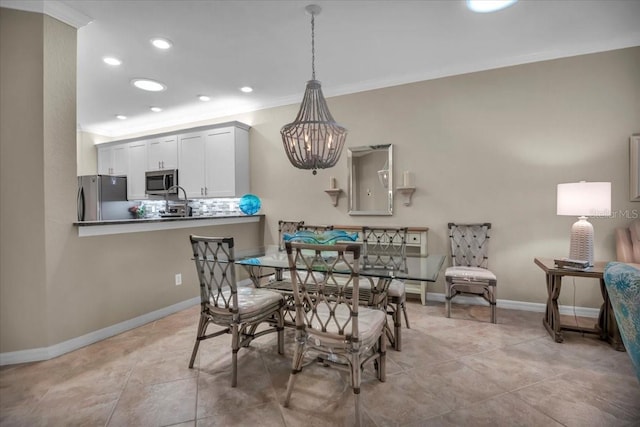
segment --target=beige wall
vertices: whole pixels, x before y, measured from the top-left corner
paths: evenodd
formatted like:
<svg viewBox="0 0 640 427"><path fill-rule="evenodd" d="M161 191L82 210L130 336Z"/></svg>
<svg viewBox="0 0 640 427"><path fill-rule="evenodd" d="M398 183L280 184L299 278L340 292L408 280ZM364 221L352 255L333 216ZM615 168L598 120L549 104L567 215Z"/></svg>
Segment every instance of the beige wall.
<svg viewBox="0 0 640 427"><path fill-rule="evenodd" d="M46 342L46 318L39 313L47 304L44 235L45 220L44 197L44 163L43 140L44 125L43 108L43 80L44 58L43 53L44 19L42 15L21 12L0 8L0 344L7 342L16 343L17 348L32 348Z"/></svg>
<svg viewBox="0 0 640 427"><path fill-rule="evenodd" d="M112 140L112 138L101 136L81 131L77 131L77 176L88 175L92 175L97 173L97 151L96 144L107 142Z"/></svg>
<svg viewBox="0 0 640 427"><path fill-rule="evenodd" d="M335 168L317 174L292 168L283 152L278 129L293 119L299 106L293 105L197 123L192 126L236 120L250 124L252 191L262 198L266 224L230 226L79 238L74 227L76 180L75 135L75 29L37 14L0 9L0 87L1 99L0 154L0 353L50 346L197 296L187 239L189 233L234 235L242 248L277 239L277 219L303 219L310 223L395 224L430 227L430 253L448 253L445 228L448 221L491 221L494 225L490 263L499 278L498 298L537 303L546 301L543 274L533 264L534 256L564 256L568 253L569 231L573 218L555 216L555 184L583 179L612 181L614 218L593 219L596 232L596 259L614 258L614 228L630 221L619 214L637 215L640 205L628 202L628 136L640 130L640 47L513 67L417 83L329 99L331 111L349 130L348 146L394 143L395 182L400 182L402 171L411 169L418 189L409 208L397 199L392 217L349 217L344 196L334 208L324 191L331 175L337 178L339 187L346 189L346 154ZM577 281L576 306L599 307L600 293L593 281ZM186 285L175 287L172 277L180 271ZM561 298L563 304L572 304L571 285ZM429 287L431 292L441 292L441 282Z"/></svg>
<svg viewBox="0 0 640 427"><path fill-rule="evenodd" d="M595 229L595 255L597 260L613 260L615 256L614 229L628 223L640 214L640 204L629 202L628 147L630 134L640 132L640 51L639 47L504 68L330 98L328 102L334 118L349 129L347 146L394 143L394 183L402 182L402 170L412 170L417 189L411 206L406 207L396 197L393 216L350 217L345 195L334 208L325 192L330 176L335 176L339 187L346 190L347 161L345 152L335 168L318 172L317 176L290 166L283 150L279 130L296 116L298 105L270 109L193 124L200 125L231 120L237 120L250 124L252 191L261 197L266 218L266 241L277 241L277 219L303 219L309 223L429 226L429 252L448 254L446 226L449 221L487 221L493 224L489 264L498 277L498 299L545 304L546 294L543 272L532 263L535 256L558 257L568 256L570 227L576 218L556 216L556 184L582 180L612 182L612 218L592 218ZM601 304L600 291L595 280L576 279L576 306L596 308ZM560 303L573 306L572 281L568 279ZM429 292L443 292L441 276L437 284L429 286Z"/></svg>
<svg viewBox="0 0 640 427"><path fill-rule="evenodd" d="M235 236L237 249L262 245L263 222L246 224L79 238L74 224L76 212L76 147L75 62L76 30L54 19L38 14L0 8L0 120L0 353L45 348L199 296L188 238L189 234ZM182 272L184 286L175 286L173 276Z"/></svg>

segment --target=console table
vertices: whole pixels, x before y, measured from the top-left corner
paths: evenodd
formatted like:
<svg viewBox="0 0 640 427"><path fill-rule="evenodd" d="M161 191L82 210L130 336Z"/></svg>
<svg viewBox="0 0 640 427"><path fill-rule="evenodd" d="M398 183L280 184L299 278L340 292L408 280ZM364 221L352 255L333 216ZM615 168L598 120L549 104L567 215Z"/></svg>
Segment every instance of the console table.
<svg viewBox="0 0 640 427"><path fill-rule="evenodd" d="M584 271L556 267L553 258L535 258L534 262L545 272L547 285L548 296L545 315L543 319L543 323L549 334L559 343L563 342L563 330L573 331L594 334L598 335L602 340L607 340L617 351L625 351L624 345L621 339L615 317L609 299L603 276L606 262L595 262L594 266ZM598 279L600 283L600 289L604 301L601 307L597 324L592 328L587 328L571 325L561 325L557 299L560 295L562 278L566 276L571 277L582 277Z"/></svg>

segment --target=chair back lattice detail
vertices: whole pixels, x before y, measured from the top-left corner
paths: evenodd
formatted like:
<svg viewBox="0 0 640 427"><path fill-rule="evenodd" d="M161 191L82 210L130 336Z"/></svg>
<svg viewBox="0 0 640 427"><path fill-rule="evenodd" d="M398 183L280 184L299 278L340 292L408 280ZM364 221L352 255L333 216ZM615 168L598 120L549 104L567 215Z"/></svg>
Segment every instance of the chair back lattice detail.
<svg viewBox="0 0 640 427"><path fill-rule="evenodd" d="M377 228L364 226L362 230L363 248L363 265L366 267L386 268L404 272L407 270L406 259L406 245L408 232L408 228L385 228L381 227Z"/></svg>
<svg viewBox="0 0 640 427"><path fill-rule="evenodd" d="M319 245L294 242L286 242L285 246L287 251L292 277L292 285L296 308L296 329L327 338L337 338L343 347L347 342L355 352L359 341L358 336L359 278L360 246L353 244ZM335 253L335 256L327 257L327 252ZM312 274L322 270L322 275Z"/></svg>
<svg viewBox="0 0 640 427"><path fill-rule="evenodd" d="M304 221L279 220L278 225L278 234L279 232L278 241L278 247L279 251L284 251L284 239L283 241L284 234L290 234L294 233L300 229L304 225Z"/></svg>
<svg viewBox="0 0 640 427"><path fill-rule="evenodd" d="M193 258L196 264L200 286L201 304L209 307L214 311L238 314L238 301L234 262L234 238L222 238L190 236L193 252Z"/></svg>
<svg viewBox="0 0 640 427"><path fill-rule="evenodd" d="M491 223L465 224L448 223L451 246L451 254L453 266L459 266L478 267L488 269L488 258L489 230L491 227Z"/></svg>

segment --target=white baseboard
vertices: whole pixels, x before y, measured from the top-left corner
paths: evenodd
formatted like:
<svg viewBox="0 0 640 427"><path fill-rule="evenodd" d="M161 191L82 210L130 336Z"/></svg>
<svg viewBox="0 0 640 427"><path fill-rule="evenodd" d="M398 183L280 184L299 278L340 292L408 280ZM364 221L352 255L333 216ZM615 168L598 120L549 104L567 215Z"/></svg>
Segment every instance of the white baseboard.
<svg viewBox="0 0 640 427"><path fill-rule="evenodd" d="M0 366L39 361L50 359L135 328L193 306L200 304L200 298L196 297L105 328L47 347L10 352L0 353ZM538 312L544 313L546 304L497 299L498 308ZM560 314L585 317L598 318L599 309L582 307L564 306L559 306ZM483 298L461 295L452 300L452 303L478 305L489 305ZM444 293L427 293L427 300L445 303ZM248 286L252 284L249 278L239 282L240 286Z"/></svg>
<svg viewBox="0 0 640 427"><path fill-rule="evenodd" d="M11 352L0 353L0 366L37 361L47 360L86 346L96 342L135 328L198 304L200 303L200 297L196 297L137 317L84 335L47 347L38 348Z"/></svg>
<svg viewBox="0 0 640 427"><path fill-rule="evenodd" d="M501 308L517 310L539 312L544 313L546 309L546 304L540 303L534 303L518 301L497 299L497 307ZM559 310L561 315L574 315L581 317L597 318L599 314L599 309L594 308L560 305ZM488 304L483 298L464 295L460 295L452 299L452 303L457 304L484 305L488 306ZM443 293L427 293L427 300L445 303L445 297Z"/></svg>

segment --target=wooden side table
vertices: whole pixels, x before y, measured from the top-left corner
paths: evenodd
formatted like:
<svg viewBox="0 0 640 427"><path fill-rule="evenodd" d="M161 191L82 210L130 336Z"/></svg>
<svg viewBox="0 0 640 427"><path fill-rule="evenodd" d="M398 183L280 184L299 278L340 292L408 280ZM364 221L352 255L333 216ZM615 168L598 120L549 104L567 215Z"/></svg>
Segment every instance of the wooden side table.
<svg viewBox="0 0 640 427"><path fill-rule="evenodd" d="M535 258L534 262L544 271L546 276L548 296L543 324L551 336L558 343L563 342L562 330L574 331L599 335L600 339L608 341L617 351L625 351L624 345L621 339L613 310L610 303L604 280L604 268L607 262L595 262L594 266L585 271L557 268L553 259L549 258ZM563 276L595 278L599 280L601 293L604 301L601 307L597 324L592 328L587 328L570 325L561 325L557 301L561 290L561 282Z"/></svg>

